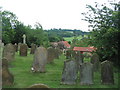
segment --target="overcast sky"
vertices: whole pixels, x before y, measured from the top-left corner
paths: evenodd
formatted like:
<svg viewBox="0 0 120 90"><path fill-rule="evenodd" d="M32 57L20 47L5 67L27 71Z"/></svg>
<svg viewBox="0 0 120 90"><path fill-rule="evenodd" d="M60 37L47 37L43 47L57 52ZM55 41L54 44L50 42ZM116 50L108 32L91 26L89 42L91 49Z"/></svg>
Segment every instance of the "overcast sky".
<svg viewBox="0 0 120 90"><path fill-rule="evenodd" d="M94 2L103 3L108 3L108 0L0 0L0 7L1 5L3 10L7 10L13 12L18 18L18 20L22 22L26 25L29 25L27 24L34 26L35 23L38 22L43 26L43 29L59 28L66 29L79 29L84 31L88 31L88 23L80 19L85 18L80 14L87 11L86 6L86 4L93 5L94 5ZM117 1L119 0L115 0Z"/></svg>

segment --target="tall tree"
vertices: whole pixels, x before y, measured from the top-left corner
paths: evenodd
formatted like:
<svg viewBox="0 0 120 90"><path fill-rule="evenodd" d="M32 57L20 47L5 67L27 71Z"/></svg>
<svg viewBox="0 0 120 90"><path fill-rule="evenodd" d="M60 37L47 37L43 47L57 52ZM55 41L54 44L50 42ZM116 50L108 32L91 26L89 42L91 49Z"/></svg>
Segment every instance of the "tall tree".
<svg viewBox="0 0 120 90"><path fill-rule="evenodd" d="M120 10L120 4L118 3L112 3L110 4L112 8L108 7L105 5L100 5L97 3L95 3L95 6L87 5L87 7L89 10L90 11L86 13L82 13L85 17L85 19L84 20L89 22L90 23L89 27L92 27L91 42L90 42L93 46L97 47L97 52L100 56L102 61L107 59L112 61L116 63L118 63L118 35L120 32L120 13L119 8Z"/></svg>
<svg viewBox="0 0 120 90"><path fill-rule="evenodd" d="M5 44L8 43L13 42L15 33L14 30L14 25L16 24L17 20L17 19L16 15L9 11L1 11L2 13L2 37L3 41Z"/></svg>

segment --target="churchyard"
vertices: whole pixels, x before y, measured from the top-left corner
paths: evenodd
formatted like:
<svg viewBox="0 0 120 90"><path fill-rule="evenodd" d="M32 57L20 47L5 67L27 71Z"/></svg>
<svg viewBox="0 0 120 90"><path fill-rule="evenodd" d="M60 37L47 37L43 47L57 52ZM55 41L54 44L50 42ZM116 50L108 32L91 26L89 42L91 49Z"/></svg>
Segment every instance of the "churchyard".
<svg viewBox="0 0 120 90"><path fill-rule="evenodd" d="M60 54L59 58L54 58L54 61L53 58L55 54L49 53L52 55L51 60L47 61L49 62L46 61L45 66L41 67L37 68L37 62L34 60L37 60L36 57L39 57L39 59L45 57L45 54L41 55L40 52L43 49L44 51L44 48L38 48L37 49L35 53L33 54L30 54L31 53L31 49L29 47L27 50L27 54L21 54L19 51L15 52L15 56L14 54L9 54L11 55L9 56L14 55L14 59L10 60L9 59L8 65L9 73L13 74L12 75L12 76L10 75L9 79L12 78L10 82L11 84L7 85L3 85L3 88L27 88L35 84L44 84L51 88L118 88L119 83L118 82L118 73L116 69L117 68L113 68L113 71L110 71L112 70L112 68L108 62L109 65L105 64L109 67L106 69L111 69L107 71L109 72L107 74L106 71L104 64L103 67L98 69L98 67L94 66L97 64L92 65L95 61L90 58L87 57L81 58L81 54L79 53L76 54L74 53L75 60L70 59L70 57L69 56L67 60L66 57L63 53L61 54ZM79 63L81 64L80 68L78 64ZM38 56L34 55L35 54L39 54ZM22 52L26 52L26 50L22 50L24 51ZM34 69L33 71L32 67L33 65ZM103 80L101 83L101 79L103 78ZM51 48L48 48L48 52L49 50ZM79 61L82 59L83 59L83 61ZM45 62L43 61L39 60L41 61L39 62ZM108 76L103 76L106 75L108 74ZM13 51L9 52L12 53L12 52ZM95 59L96 61L98 60L96 59ZM112 76L112 72L113 72L113 74ZM110 73L111 73L111 75L109 75ZM113 80L111 79L112 77L113 79ZM3 65L5 64L4 62ZM23 48L25 49L25 47ZM77 60L77 64L76 62ZM41 64L40 66L42 66ZM4 84L6 84L5 82ZM50 59L50 56L49 57ZM83 62L85 63L82 63ZM4 79L4 76L3 77ZM5 79L6 81L6 78ZM9 82L7 83L8 84Z"/></svg>
<svg viewBox="0 0 120 90"><path fill-rule="evenodd" d="M54 27L47 29L40 24L40 22L35 22L34 27L31 25L26 25L20 21L17 16L13 13L9 11L5 10L1 8L1 19L2 23L0 39L0 62L1 66L0 71L0 76L2 79L2 81L0 77L0 84L3 88L120 88L120 63L118 59L119 54L118 53L119 48L118 47L118 34L120 30L119 24L120 8L120 3L110 3L111 7L108 7L104 4L99 5L96 1L94 6L86 5L87 11L80 13L85 17L80 19L86 21L90 24L87 26L91 29L85 29L89 31L87 32L81 30L73 29L63 29L60 26L58 30ZM80 21L80 27L85 25ZM67 23L65 25L71 26L71 24ZM63 17L66 13L61 13ZM40 11L36 9L38 13ZM23 15L26 13L22 13ZM68 20L72 20L71 18ZM63 22L65 22L63 18ZM59 24L56 25L59 26ZM60 90L56 89L54 90ZM17 5L12 5L15 6Z"/></svg>

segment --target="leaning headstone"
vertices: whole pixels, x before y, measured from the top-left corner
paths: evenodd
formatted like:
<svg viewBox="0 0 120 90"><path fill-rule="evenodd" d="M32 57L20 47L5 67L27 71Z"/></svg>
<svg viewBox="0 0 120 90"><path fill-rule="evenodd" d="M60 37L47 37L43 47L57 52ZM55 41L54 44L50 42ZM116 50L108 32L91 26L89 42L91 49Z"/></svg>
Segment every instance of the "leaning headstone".
<svg viewBox="0 0 120 90"><path fill-rule="evenodd" d="M86 62L82 64L80 71L80 84L83 85L89 85L93 84L93 66L90 62Z"/></svg>
<svg viewBox="0 0 120 90"><path fill-rule="evenodd" d="M27 51L28 47L27 44L21 44L20 47L20 51L19 49L20 56L27 56Z"/></svg>
<svg viewBox="0 0 120 90"><path fill-rule="evenodd" d="M48 47L47 52L48 52L47 63L53 62L53 61L55 58L55 49L51 47Z"/></svg>
<svg viewBox="0 0 120 90"><path fill-rule="evenodd" d="M34 54L35 52L36 47L37 48L36 44L31 43L33 44L31 44L31 49L30 54Z"/></svg>
<svg viewBox="0 0 120 90"><path fill-rule="evenodd" d="M101 64L101 78L102 84L114 84L114 79L113 66L111 62L106 60L107 61L103 61Z"/></svg>
<svg viewBox="0 0 120 90"><path fill-rule="evenodd" d="M6 44L3 50L3 57L5 57L8 61L9 62L13 60L14 60L15 55L15 51L14 46L10 43L8 44Z"/></svg>
<svg viewBox="0 0 120 90"><path fill-rule="evenodd" d="M42 47L37 47L39 48L36 48L33 61L33 65L32 69L33 67L33 72L46 72L45 67L45 66L47 62L47 54L48 56L46 48Z"/></svg>
<svg viewBox="0 0 120 90"><path fill-rule="evenodd" d="M76 84L77 77L78 67L77 69L77 64L75 60L68 60L64 62L64 66L62 74L62 77L61 84L68 84L69 85Z"/></svg>
<svg viewBox="0 0 120 90"><path fill-rule="evenodd" d="M14 77L9 71L8 66L8 62L6 58L3 58L2 61L2 83L3 87L5 85L9 86L7 85L13 85L14 81Z"/></svg>
<svg viewBox="0 0 120 90"><path fill-rule="evenodd" d="M27 88L49 88L47 85L43 84L35 84L30 86ZM49 90L50 89L48 89L48 90Z"/></svg>
<svg viewBox="0 0 120 90"><path fill-rule="evenodd" d="M94 72L99 71L100 64L99 59L99 57L96 53L92 55L94 56L91 57L91 62L93 65L93 70L96 71Z"/></svg>

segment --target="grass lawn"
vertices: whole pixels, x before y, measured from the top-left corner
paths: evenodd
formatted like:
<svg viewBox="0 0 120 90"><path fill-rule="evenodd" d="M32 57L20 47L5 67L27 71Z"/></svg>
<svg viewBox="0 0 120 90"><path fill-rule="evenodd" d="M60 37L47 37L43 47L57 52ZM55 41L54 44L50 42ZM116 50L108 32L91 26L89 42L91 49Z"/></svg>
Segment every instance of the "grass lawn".
<svg viewBox="0 0 120 90"><path fill-rule="evenodd" d="M62 74L63 66L64 63L63 63L65 59L65 56L63 55L61 55L59 59L55 59L54 61L55 62L51 64L47 64L46 67L46 73L33 73L31 72L31 68L33 60L33 55L30 55L28 51L28 56L26 57L19 56L19 53L16 53L15 60L11 63L11 67L9 68L11 72L14 76L14 85L12 86L8 86L10 87L5 86L2 88L26 88L33 84L42 83L47 85L51 88L117 88L118 86L118 73L114 73L114 77L115 83L114 85L103 85L99 82L101 81L100 78L100 73L98 72L94 73L94 84L89 86L83 85L85 86L82 86L79 84L80 80L78 80L76 85L60 85L61 78ZM86 59L85 61L89 60L90 59Z"/></svg>

